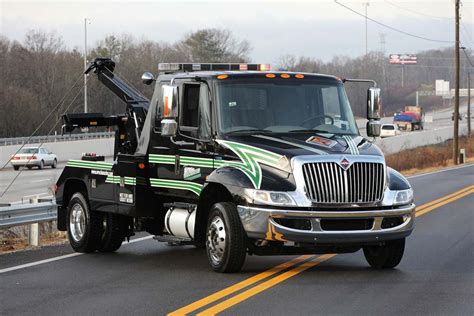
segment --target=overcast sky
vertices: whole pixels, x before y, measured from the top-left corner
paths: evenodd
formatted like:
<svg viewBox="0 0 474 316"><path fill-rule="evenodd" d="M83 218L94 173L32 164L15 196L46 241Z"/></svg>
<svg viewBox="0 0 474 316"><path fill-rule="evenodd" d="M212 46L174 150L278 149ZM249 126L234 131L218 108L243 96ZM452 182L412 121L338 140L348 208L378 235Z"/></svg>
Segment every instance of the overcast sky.
<svg viewBox="0 0 474 316"><path fill-rule="evenodd" d="M175 42L188 32L201 28L217 27L231 30L238 38L248 40L252 46L251 58L256 62L276 62L280 56L287 54L300 55L328 60L337 55L357 56L365 53L365 19L329 0L313 1L161 1L68 1L10 1L0 0L0 33L8 38L22 41L26 32L30 29L54 30L62 36L66 45L83 49L84 35L84 17L90 18L91 23L88 27L89 43L93 44L108 34L130 33L136 37L159 41ZM454 0L421 1L369 0L368 16L381 22L410 33L438 40L454 40ZM426 41L410 37L385 28L368 21L368 50L381 50L380 34L385 33L385 53L414 53L421 50L449 46L453 44ZM474 7L472 1L463 0L461 36L462 45L474 49ZM365 12L363 1L338 0L358 12Z"/></svg>

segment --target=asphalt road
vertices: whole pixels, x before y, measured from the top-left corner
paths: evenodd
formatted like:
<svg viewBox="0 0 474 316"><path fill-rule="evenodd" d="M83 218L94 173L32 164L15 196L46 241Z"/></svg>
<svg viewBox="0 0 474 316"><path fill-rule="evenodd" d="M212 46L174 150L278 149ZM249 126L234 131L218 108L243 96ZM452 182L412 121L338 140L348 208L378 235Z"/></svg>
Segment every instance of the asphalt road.
<svg viewBox="0 0 474 316"><path fill-rule="evenodd" d="M273 267L291 260L302 260L301 257L284 256L280 257L248 257L242 272L238 274L220 274L210 271L204 251L189 247L170 247L148 239L126 244L115 254L92 254L58 258L72 253L68 246L58 246L0 256L0 315L24 314L55 315L81 315L85 314L114 315L134 314L143 315L159 315L177 311L208 314L218 311L228 315L293 315L324 314L339 315L368 314L372 315L429 314L474 315L474 165L411 178L419 211L414 232L408 239L404 258L398 268L393 270L374 270L368 267L362 253L303 257L308 261L296 264L286 263L290 267L282 271ZM51 258L55 261L39 264L35 261Z"/></svg>
<svg viewBox="0 0 474 316"><path fill-rule="evenodd" d="M56 182L57 179L60 175L66 163L59 163L57 168L53 169L48 166L41 170L34 168L30 170L24 168L20 174L12 168L7 168L0 171L0 196L15 177L19 174L18 178L14 182L4 196L0 198L0 202L9 203L13 202L17 203L23 200L27 202L30 197L40 196L40 198L52 196L52 187Z"/></svg>

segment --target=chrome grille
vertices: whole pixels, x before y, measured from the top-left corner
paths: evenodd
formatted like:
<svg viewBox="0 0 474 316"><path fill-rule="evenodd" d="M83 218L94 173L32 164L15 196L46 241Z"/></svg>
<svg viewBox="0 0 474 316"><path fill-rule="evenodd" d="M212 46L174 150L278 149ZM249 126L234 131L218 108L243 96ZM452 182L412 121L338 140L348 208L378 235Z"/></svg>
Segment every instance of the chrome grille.
<svg viewBox="0 0 474 316"><path fill-rule="evenodd" d="M385 181L385 169L383 163L363 162L354 162L346 171L338 164L334 162L317 162L303 164L303 172L307 195L314 203L367 203L376 202L382 200Z"/></svg>

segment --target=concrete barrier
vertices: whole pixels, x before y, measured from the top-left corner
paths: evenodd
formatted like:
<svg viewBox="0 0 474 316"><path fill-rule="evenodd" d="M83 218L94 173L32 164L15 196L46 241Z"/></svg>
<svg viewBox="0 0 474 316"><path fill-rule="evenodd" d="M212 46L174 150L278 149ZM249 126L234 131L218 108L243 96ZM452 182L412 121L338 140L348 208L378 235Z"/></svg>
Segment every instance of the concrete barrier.
<svg viewBox="0 0 474 316"><path fill-rule="evenodd" d="M56 154L59 162L63 162L72 159L81 159L82 153L89 152L94 152L98 155L113 156L114 146L114 138L105 138L103 139L98 139L82 140L66 142L45 143L42 147L46 148ZM0 161L2 167L10 158L22 145L10 145L0 147ZM24 147L37 146L40 144L28 144Z"/></svg>

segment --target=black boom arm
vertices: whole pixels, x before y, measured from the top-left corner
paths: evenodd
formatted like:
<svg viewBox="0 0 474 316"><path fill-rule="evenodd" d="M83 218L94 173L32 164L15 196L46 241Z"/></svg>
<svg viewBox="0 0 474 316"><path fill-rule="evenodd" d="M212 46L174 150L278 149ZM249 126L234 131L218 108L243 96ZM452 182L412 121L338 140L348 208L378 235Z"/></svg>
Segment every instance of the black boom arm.
<svg viewBox="0 0 474 316"><path fill-rule="evenodd" d="M116 63L109 58L96 58L85 72L87 74L93 70L97 74L99 81L100 81L123 101L128 105L134 108L142 107L147 112L150 101L132 86L127 84L120 78L113 73Z"/></svg>
<svg viewBox="0 0 474 316"><path fill-rule="evenodd" d="M76 128L83 127L94 127L105 126L110 127L114 126L118 127L116 139L115 138L116 145L115 156L119 153L133 154L136 149L149 107L150 101L134 87L128 84L114 73L115 66L115 62L108 58L96 58L85 72L85 74L89 74L92 70L96 74L100 82L126 103L126 113L109 116L104 116L100 113L81 113L67 114L63 115L63 131L70 132Z"/></svg>

